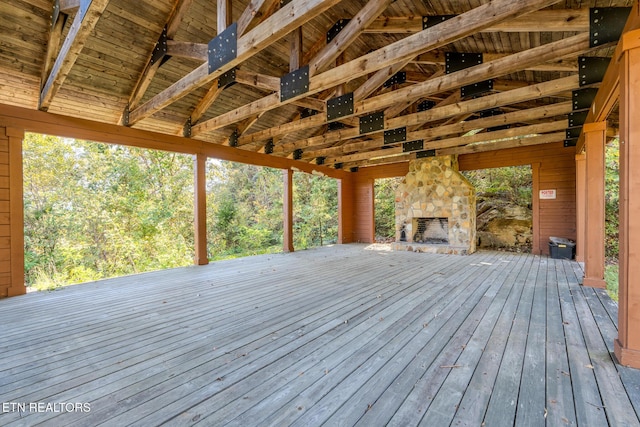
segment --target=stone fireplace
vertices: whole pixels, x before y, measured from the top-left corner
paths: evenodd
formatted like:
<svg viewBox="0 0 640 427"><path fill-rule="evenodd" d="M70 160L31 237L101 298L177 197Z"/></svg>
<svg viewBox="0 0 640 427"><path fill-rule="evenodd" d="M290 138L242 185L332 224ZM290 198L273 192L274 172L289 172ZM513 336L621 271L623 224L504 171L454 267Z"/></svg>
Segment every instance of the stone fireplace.
<svg viewBox="0 0 640 427"><path fill-rule="evenodd" d="M396 191L396 207L395 211L396 229L396 242L392 245L395 250L410 250L420 252L458 254L466 254L476 252L476 210L475 189L458 170L456 156L442 156L415 160L409 164L409 172Z"/></svg>

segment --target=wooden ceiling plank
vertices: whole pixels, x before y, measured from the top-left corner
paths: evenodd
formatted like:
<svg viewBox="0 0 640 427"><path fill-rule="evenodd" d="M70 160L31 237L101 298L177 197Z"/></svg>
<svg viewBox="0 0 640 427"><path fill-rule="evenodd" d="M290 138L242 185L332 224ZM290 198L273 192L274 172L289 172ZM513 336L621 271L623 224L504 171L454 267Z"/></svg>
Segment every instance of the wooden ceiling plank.
<svg viewBox="0 0 640 427"><path fill-rule="evenodd" d="M51 70L41 91L39 103L39 109L47 110L56 94L64 82L68 74L75 63L94 27L98 21L108 4L110 0L91 0L83 5L78 11Z"/></svg>
<svg viewBox="0 0 640 427"><path fill-rule="evenodd" d="M363 30L383 12L393 0L370 0L346 25L333 39L330 43L327 43L325 47L310 61L309 66L310 78L318 74L323 71L332 63L362 34Z"/></svg>
<svg viewBox="0 0 640 427"><path fill-rule="evenodd" d="M463 14L382 48L312 77L309 84L309 91L300 97L311 95L320 91L379 70L399 62L406 61L420 54L446 45L498 22L536 10L556 3L559 0L496 0L473 9ZM221 128L234 123L258 112L259 108L270 110L292 102L295 98L282 101L274 96L271 103L259 100L201 123L192 129L194 135ZM569 38L573 43L584 39ZM353 115L365 114L364 110ZM480 81L489 77L483 77L475 81ZM367 111L371 112L383 107ZM458 73L453 73L447 76L452 76ZM588 34L586 38L588 44Z"/></svg>
<svg viewBox="0 0 640 427"><path fill-rule="evenodd" d="M261 51L293 30L317 16L339 2L341 0L294 0L269 17L256 27L245 34L237 40L237 54L236 58L213 72L209 73L207 63L203 64L172 85L167 88L142 105L130 112L129 123L133 124L159 111L188 94L195 89L217 78L225 72L230 70ZM238 121L259 113L255 111L235 121Z"/></svg>

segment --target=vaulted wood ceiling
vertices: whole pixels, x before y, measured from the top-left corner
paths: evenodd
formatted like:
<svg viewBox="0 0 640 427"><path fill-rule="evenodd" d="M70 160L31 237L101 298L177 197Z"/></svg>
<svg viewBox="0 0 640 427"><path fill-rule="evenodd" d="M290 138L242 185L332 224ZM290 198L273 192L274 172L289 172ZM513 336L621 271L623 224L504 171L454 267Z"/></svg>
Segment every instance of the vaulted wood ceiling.
<svg viewBox="0 0 640 427"><path fill-rule="evenodd" d="M400 142L386 144L383 131L406 128L404 141L421 141L420 151L433 150L440 155L563 141L572 107L572 91L580 89L579 57L611 57L615 43L603 43L590 48L590 8L631 7L632 0L589 1L567 0L455 0L299 0L283 1L265 0L235 1L181 0L7 0L0 3L0 103L178 135L190 129L190 137L216 144L237 144L239 150L271 152L273 156L283 156L340 167L352 167L411 160L417 153ZM234 22L238 40L233 58L209 69L207 44ZM308 65L308 89L287 99L281 98L281 77ZM482 64L447 73L445 65L448 52L483 53ZM353 94L353 107L337 120L327 120L327 106L344 94ZM493 78L493 88L476 96L462 97L460 88L488 80ZM382 128L368 131L359 125L363 118L383 117ZM339 21L344 27L327 43L327 32ZM224 85L225 72L236 68L235 84ZM403 78L394 83L388 79L400 72ZM440 15L457 15L441 23ZM615 134L616 114L609 118ZM499 115L486 115L492 109Z"/></svg>

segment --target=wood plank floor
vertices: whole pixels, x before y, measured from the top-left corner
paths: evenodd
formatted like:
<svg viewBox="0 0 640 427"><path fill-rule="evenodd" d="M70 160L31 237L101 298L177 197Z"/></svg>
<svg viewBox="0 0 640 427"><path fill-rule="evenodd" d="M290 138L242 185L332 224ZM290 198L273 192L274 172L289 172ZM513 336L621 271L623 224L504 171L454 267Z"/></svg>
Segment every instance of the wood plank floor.
<svg viewBox="0 0 640 427"><path fill-rule="evenodd" d="M617 307L603 291L579 286L579 264L536 256L494 252L462 256L392 252L362 245L343 245L287 254L267 255L101 281L0 301L0 426L188 425L277 426L414 426L564 426L640 426L640 371L615 365L611 355L617 330ZM70 411L65 404L87 403L83 410Z"/></svg>

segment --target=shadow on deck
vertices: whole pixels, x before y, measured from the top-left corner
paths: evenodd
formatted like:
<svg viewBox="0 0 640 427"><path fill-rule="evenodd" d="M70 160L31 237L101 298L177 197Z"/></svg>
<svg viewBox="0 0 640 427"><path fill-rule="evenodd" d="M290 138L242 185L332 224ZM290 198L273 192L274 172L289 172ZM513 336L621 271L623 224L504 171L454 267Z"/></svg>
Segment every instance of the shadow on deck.
<svg viewBox="0 0 640 427"><path fill-rule="evenodd" d="M640 372L615 365L611 355L617 320L617 307L603 291L578 285L582 272L577 263L527 255L483 251L468 257L374 250L363 245L345 245L286 254L266 255L95 282L48 293L36 293L0 301L0 381L1 425L161 425L268 425L329 426L420 425L436 426L575 425L640 425ZM88 403L80 410L69 412L61 403ZM29 407L29 403L59 404L55 407ZM26 412L17 410L24 402Z"/></svg>

